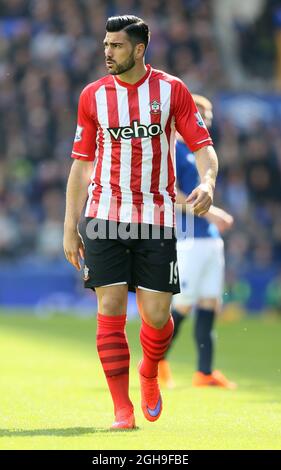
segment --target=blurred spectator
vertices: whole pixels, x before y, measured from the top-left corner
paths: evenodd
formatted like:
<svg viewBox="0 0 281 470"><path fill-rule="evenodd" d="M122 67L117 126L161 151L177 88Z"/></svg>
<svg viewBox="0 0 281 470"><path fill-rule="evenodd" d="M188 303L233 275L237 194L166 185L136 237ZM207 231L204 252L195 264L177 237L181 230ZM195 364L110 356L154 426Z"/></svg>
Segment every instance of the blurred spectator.
<svg viewBox="0 0 281 470"><path fill-rule="evenodd" d="M281 0L259 0L255 2L257 14L249 17L248 21L236 21L236 27L240 44L240 56L245 69L250 75L252 80L255 76L260 77L267 78L270 86L275 88L277 91L281 91ZM246 6L250 2L244 2Z"/></svg>

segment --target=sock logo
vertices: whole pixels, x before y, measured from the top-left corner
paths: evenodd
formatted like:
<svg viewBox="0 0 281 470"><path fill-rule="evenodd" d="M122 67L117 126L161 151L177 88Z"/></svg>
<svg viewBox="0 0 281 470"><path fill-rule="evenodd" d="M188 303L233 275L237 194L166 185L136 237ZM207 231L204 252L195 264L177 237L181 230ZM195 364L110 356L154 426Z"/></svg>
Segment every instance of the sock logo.
<svg viewBox="0 0 281 470"><path fill-rule="evenodd" d="M140 124L137 120L133 120L130 126L110 128L107 129L112 137L116 140L120 138L124 139L141 138L153 137L159 135L163 133L161 126L161 124L153 123L148 126Z"/></svg>
<svg viewBox="0 0 281 470"><path fill-rule="evenodd" d="M162 401L161 396L160 396L156 406L154 409L152 409L147 406L147 410L150 416L155 417L159 415L160 414Z"/></svg>

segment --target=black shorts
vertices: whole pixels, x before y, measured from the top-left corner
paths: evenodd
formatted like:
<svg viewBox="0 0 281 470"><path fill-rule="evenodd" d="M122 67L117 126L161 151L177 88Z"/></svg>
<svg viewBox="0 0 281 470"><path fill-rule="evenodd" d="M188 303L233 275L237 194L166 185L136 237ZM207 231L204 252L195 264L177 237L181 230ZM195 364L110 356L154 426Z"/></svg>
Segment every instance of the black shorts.
<svg viewBox="0 0 281 470"><path fill-rule="evenodd" d="M84 284L86 288L92 288L121 283L128 284L129 291L135 291L136 286L157 291L168 292L175 294L180 292L175 233L174 228L143 224L131 224L90 218L86 218L80 229L85 248Z"/></svg>

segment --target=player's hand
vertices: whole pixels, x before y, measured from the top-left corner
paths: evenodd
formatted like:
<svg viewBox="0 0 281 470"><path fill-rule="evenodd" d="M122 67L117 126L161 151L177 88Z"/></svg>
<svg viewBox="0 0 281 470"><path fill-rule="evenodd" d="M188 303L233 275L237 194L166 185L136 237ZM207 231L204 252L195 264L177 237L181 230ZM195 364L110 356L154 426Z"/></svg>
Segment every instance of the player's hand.
<svg viewBox="0 0 281 470"><path fill-rule="evenodd" d="M68 261L79 271L81 267L79 256L84 260L85 254L85 249L83 241L81 236L78 230L66 229L65 228L63 244L65 256Z"/></svg>
<svg viewBox="0 0 281 470"><path fill-rule="evenodd" d="M195 188L187 198L185 203L191 204L191 208L194 214L198 216L204 215L209 209L212 204L213 200L213 190L210 184L205 183L201 183L200 185Z"/></svg>

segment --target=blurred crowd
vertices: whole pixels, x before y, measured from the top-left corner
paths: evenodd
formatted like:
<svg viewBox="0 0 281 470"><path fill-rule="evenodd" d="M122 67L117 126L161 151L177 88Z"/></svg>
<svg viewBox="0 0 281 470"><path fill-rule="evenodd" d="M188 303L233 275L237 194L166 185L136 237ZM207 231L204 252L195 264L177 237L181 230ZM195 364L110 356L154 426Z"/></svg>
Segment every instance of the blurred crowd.
<svg viewBox="0 0 281 470"><path fill-rule="evenodd" d="M78 97L83 87L106 73L102 45L105 23L108 16L132 12L148 21L153 36L145 60L154 67L163 69L182 78L192 92L201 93L213 99L219 90L231 90L231 85L222 60L213 22L213 2L209 0L58 0L1 0L0 5L0 129L1 137L0 160L0 259L14 259L39 255L49 259L62 257L62 229L64 210L65 185L71 163L69 158L75 130ZM217 203L235 215L235 227L227 237L228 280L230 284L252 265L258 269L274 270L275 279L281 264L281 141L280 124L268 127L254 121L247 132L239 130L228 120L216 120L212 132L220 160L220 172L217 191ZM244 30L240 41L246 42ZM241 59L242 66L246 56L246 50Z"/></svg>

